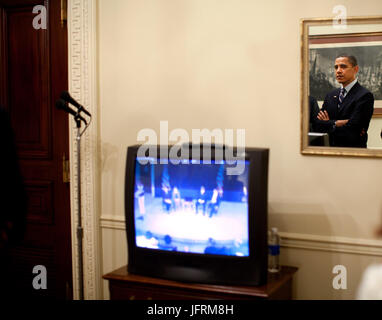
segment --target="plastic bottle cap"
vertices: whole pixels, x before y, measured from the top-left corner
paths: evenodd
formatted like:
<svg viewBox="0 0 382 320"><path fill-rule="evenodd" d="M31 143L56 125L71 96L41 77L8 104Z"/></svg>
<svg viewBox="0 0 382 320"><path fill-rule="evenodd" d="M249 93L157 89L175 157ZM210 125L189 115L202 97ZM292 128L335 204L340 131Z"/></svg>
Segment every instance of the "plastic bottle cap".
<svg viewBox="0 0 382 320"><path fill-rule="evenodd" d="M278 228L274 227L270 229L273 231L271 232L278 233Z"/></svg>

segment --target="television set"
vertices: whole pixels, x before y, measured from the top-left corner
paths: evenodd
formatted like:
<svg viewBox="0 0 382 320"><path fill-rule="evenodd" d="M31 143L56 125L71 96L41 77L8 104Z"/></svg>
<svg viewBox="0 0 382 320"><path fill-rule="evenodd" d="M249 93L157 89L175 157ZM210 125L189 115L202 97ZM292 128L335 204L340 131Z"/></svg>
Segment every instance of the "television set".
<svg viewBox="0 0 382 320"><path fill-rule="evenodd" d="M157 146L137 145L128 147L126 161L125 192L125 211L128 252L128 273L187 282L232 285L261 285L266 283L268 258L267 239L268 166L269 149L261 148L242 148L208 145L185 144L181 146Z"/></svg>

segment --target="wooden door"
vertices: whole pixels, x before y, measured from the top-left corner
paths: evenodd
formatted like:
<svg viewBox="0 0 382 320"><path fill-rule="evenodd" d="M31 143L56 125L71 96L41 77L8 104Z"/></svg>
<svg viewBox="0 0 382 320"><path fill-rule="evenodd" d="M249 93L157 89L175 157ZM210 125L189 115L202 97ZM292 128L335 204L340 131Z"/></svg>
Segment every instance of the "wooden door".
<svg viewBox="0 0 382 320"><path fill-rule="evenodd" d="M15 136L22 174L28 198L27 228L23 243L12 250L13 272L13 283L21 295L63 299L72 297L72 270L69 183L63 181L63 157L68 158L69 151L68 130L68 119L65 113L55 108L55 102L63 90L68 90L68 68L67 31L66 24L61 21L61 0L0 0L0 103L8 109ZM32 283L37 274L31 273L36 265L45 266L47 274L47 289L34 290ZM33 8L38 5L46 7L46 28L36 29L33 24L34 19L40 14L39 18L44 19L43 10L33 14ZM44 27L43 20L38 20L38 25Z"/></svg>

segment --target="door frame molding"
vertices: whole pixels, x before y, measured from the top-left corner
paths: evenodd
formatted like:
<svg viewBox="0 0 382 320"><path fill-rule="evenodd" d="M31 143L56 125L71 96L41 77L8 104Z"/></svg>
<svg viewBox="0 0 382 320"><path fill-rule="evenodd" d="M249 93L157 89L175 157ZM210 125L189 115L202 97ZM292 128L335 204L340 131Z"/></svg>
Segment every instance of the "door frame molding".
<svg viewBox="0 0 382 320"><path fill-rule="evenodd" d="M82 137L81 144L81 192L82 224L84 231L83 250L84 299L102 299L101 248L99 221L99 199L99 175L97 174L98 160L98 107L97 62L97 2L93 0L69 0L67 8L68 44L68 86L70 94L86 108L92 115L92 123ZM73 284L73 299L79 299L78 279L79 275L78 268L77 213L78 203L77 192L78 188L77 179L77 161L76 138L77 131L75 123L70 116L69 123L70 173L71 217Z"/></svg>

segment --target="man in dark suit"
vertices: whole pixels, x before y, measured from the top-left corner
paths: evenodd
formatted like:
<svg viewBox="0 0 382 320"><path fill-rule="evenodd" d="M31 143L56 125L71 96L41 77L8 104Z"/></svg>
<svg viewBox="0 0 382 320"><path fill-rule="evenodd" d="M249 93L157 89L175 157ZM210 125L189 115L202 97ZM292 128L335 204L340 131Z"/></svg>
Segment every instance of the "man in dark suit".
<svg viewBox="0 0 382 320"><path fill-rule="evenodd" d="M334 90L326 95L321 111L318 114L314 127L316 131L329 133L330 146L339 147L366 148L368 136L367 133L374 108L374 98L372 93L358 83L356 76L358 72L359 68L356 57L344 54L337 57L335 61L335 73L337 81L341 84L341 88Z"/></svg>

